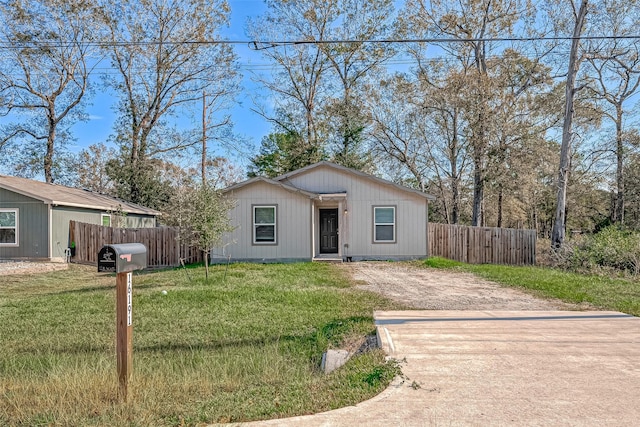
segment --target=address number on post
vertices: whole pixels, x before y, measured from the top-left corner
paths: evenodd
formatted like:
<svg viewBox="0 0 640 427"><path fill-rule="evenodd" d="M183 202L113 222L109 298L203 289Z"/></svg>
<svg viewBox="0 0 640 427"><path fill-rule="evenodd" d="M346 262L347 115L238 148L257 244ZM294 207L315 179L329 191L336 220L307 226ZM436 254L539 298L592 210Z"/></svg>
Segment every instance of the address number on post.
<svg viewBox="0 0 640 427"><path fill-rule="evenodd" d="M127 326L131 326L132 324L132 273L130 272L128 273L127 274Z"/></svg>

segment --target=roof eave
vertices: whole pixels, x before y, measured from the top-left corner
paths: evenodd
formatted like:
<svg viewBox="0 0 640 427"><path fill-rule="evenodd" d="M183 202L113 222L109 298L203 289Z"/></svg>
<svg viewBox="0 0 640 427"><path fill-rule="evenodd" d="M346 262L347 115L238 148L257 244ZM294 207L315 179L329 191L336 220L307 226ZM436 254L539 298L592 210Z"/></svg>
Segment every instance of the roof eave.
<svg viewBox="0 0 640 427"><path fill-rule="evenodd" d="M0 184L0 188L34 199L39 200L46 204L54 204L55 202L51 199L45 198L41 196L31 193L20 188L12 187L14 186L4 184Z"/></svg>
<svg viewBox="0 0 640 427"><path fill-rule="evenodd" d="M94 205L74 203L70 202L58 201L51 201L50 204L54 206L60 206L81 208L95 210L108 211L112 211L117 207L113 206ZM147 210L132 208L130 208L120 205L119 209L123 212L133 214L153 215L156 216L160 215L162 213L160 211L152 210L151 209Z"/></svg>
<svg viewBox="0 0 640 427"><path fill-rule="evenodd" d="M321 166L325 166L349 173L386 185L394 187L400 190L412 193L431 201L435 201L436 197L430 194L418 190L403 186L387 180L353 169L327 161L322 161L294 171L292 171L274 178L275 181L281 181Z"/></svg>
<svg viewBox="0 0 640 427"><path fill-rule="evenodd" d="M285 190L293 193L297 193L305 196L311 199L314 199L318 197L318 194L303 190L293 186L264 177L255 177L248 180L233 185L223 190L224 194L230 193L234 191L253 184L258 182L262 182L268 184L277 186Z"/></svg>

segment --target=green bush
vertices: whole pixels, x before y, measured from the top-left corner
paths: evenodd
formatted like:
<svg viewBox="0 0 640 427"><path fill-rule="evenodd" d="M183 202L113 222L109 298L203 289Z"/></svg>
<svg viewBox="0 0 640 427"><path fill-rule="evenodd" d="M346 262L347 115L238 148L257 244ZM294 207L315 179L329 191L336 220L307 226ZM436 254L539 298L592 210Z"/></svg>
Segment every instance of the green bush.
<svg viewBox="0 0 640 427"><path fill-rule="evenodd" d="M574 270L585 270L592 271L601 269L622 271L637 275L640 271L640 233L624 229L617 226L610 226L604 228L596 234L576 239L569 242L563 248L562 252L557 254L560 266Z"/></svg>
<svg viewBox="0 0 640 427"><path fill-rule="evenodd" d="M614 226L610 226L602 230L593 237L591 253L595 263L605 267L611 267L615 269L631 271L634 274L638 274L640 267L640 233L625 230Z"/></svg>

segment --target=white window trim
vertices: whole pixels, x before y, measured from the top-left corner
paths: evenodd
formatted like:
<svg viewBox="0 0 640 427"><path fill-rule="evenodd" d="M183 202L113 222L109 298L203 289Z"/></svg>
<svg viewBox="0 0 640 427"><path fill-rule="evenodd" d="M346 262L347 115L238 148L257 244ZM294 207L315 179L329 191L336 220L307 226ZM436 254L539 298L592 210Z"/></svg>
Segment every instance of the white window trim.
<svg viewBox="0 0 640 427"><path fill-rule="evenodd" d="M252 245L277 245L277 232L278 228L277 224L278 220L278 212L277 205L273 204L267 204L263 205L252 205ZM256 229L258 225L273 225L274 229L274 241L256 241ZM256 208L273 208L274 212L274 224L268 223L256 224Z"/></svg>
<svg viewBox="0 0 640 427"><path fill-rule="evenodd" d="M0 243L0 247L19 247L20 238L19 235L19 208L0 208L0 212L15 212L15 227L1 227L4 229L15 229L15 235L16 243Z"/></svg>
<svg viewBox="0 0 640 427"><path fill-rule="evenodd" d="M109 225L107 226L111 227L112 223L112 219L110 214L101 214L101 218L100 223L101 226L104 226L104 218L107 217L109 218Z"/></svg>
<svg viewBox="0 0 640 427"><path fill-rule="evenodd" d="M373 243L397 243L397 211L396 206L373 206ZM393 240L377 240L376 229L377 225L393 225ZM376 209L393 209L393 223L380 223L376 222Z"/></svg>

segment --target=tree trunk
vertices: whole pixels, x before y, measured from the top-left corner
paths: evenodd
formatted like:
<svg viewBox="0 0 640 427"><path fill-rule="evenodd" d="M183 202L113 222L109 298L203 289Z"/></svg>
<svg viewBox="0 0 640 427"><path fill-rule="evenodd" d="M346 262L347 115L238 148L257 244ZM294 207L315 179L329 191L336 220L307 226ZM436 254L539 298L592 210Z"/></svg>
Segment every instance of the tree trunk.
<svg viewBox="0 0 640 427"><path fill-rule="evenodd" d="M45 181L50 184L53 183L53 173L52 175L53 164L54 148L56 133L55 106L52 102L49 102L47 109L47 121L48 133L47 137L46 150L44 158L44 165L43 163L45 177Z"/></svg>
<svg viewBox="0 0 640 427"><path fill-rule="evenodd" d="M442 208L444 212L445 222L445 223L450 224L452 223L451 220L450 212L444 187L441 182L439 186L438 185L440 192L440 197L442 200Z"/></svg>
<svg viewBox="0 0 640 427"><path fill-rule="evenodd" d="M617 159L616 170L616 185L617 189L614 215L613 219L615 223L624 224L624 213L625 205L624 201L625 197L624 172L624 166L623 162L624 156L624 150L622 126L622 119L623 113L621 104L616 105L616 155Z"/></svg>
<svg viewBox="0 0 640 427"><path fill-rule="evenodd" d="M482 214L482 203L484 196L484 179L482 171L483 168L482 155L479 148L475 146L473 159L474 161L474 170L473 177L474 181L473 200L472 226L481 226L483 221Z"/></svg>
<svg viewBox="0 0 640 427"><path fill-rule="evenodd" d="M206 183L206 165L207 155L206 120L206 93L203 89L203 97L202 120L202 149L201 168L202 184L205 185Z"/></svg>
<svg viewBox="0 0 640 427"><path fill-rule="evenodd" d="M565 93L565 101L564 120L558 179L557 203L551 241L551 245L553 249L559 249L564 242L566 229L566 199L567 187L570 170L570 164L572 132L572 122L574 111L573 105L575 92L575 80L580 63L577 58L580 41L580 37L583 27L587 10L588 0L582 0L576 19L571 47Z"/></svg>
<svg viewBox="0 0 640 427"><path fill-rule="evenodd" d="M55 124L50 123L49 128L45 155L44 160L44 165L45 181L50 184L53 183L53 176L52 172L53 166L54 146L55 136L56 131Z"/></svg>
<svg viewBox="0 0 640 427"><path fill-rule="evenodd" d="M503 189L502 185L500 185L498 195L497 217L497 227L500 228L503 226Z"/></svg>
<svg viewBox="0 0 640 427"><path fill-rule="evenodd" d="M451 180L452 201L451 218L451 224L458 224L459 220L460 203L459 184L460 180L457 165L458 140L457 137L458 113L456 109L452 116L452 126L453 132L450 152Z"/></svg>
<svg viewBox="0 0 640 427"><path fill-rule="evenodd" d="M208 284L209 274L209 266L208 261L209 255L209 251L203 251L204 260L205 266L205 280Z"/></svg>
<svg viewBox="0 0 640 427"><path fill-rule="evenodd" d="M472 226L482 226L484 222L483 213L484 189L484 166L485 150L487 146L485 126L487 104L486 87L487 82L485 79L487 73L485 43L480 41L475 48L475 58L478 75L478 82L480 89L478 103L479 110L478 113L477 134L474 129L473 146L474 176L474 190L473 201Z"/></svg>
<svg viewBox="0 0 640 427"><path fill-rule="evenodd" d="M458 183L457 179L452 179L452 198L451 221L452 224L458 224L459 220L459 201L460 197L459 192Z"/></svg>

